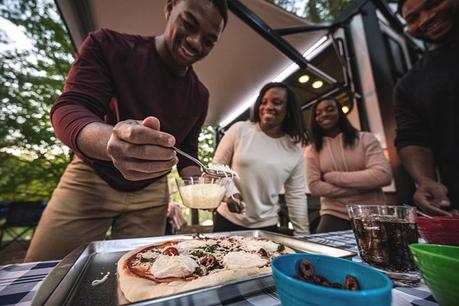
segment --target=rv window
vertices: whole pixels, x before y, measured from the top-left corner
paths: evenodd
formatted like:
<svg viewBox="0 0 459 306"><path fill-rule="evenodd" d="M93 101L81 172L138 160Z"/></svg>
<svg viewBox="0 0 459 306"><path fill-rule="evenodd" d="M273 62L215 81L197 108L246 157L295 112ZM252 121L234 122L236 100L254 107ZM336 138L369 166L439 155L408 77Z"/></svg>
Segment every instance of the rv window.
<svg viewBox="0 0 459 306"><path fill-rule="evenodd" d="M400 43L395 40L386 34L383 35L386 48L389 58L391 72L394 84L396 83L398 79L402 77L407 71L407 66L402 47L401 47Z"/></svg>

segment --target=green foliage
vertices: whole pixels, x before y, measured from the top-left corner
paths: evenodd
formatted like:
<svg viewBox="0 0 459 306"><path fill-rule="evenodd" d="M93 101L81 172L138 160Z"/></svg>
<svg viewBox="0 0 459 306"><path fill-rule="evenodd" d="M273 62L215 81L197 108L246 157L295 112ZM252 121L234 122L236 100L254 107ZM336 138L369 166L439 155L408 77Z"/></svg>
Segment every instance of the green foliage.
<svg viewBox="0 0 459 306"><path fill-rule="evenodd" d="M20 28L30 40L31 48L26 50L8 49L0 53L0 176L0 200L47 200L58 181L69 160L68 152L58 142L53 132L49 118L49 111L52 103L61 92L65 76L73 59L71 55L73 48L63 24L59 18L54 2L37 0L30 1L22 0L5 0L0 2L0 15ZM0 35L0 44L8 45L15 39L3 31Z"/></svg>
<svg viewBox="0 0 459 306"><path fill-rule="evenodd" d="M0 200L48 200L52 192L70 159L68 151L55 137L49 118L49 111L53 102L61 92L65 77L73 60L74 50L65 27L58 14L55 4L52 0L0 0L0 18L4 18L19 27L30 40L31 48L26 50L10 49L0 52ZM213 158L215 140L213 127L205 127L200 137L199 158L207 165ZM0 46L10 46L15 38L0 29ZM173 194L173 200L179 201L178 194Z"/></svg>
<svg viewBox="0 0 459 306"><path fill-rule="evenodd" d="M327 21L330 22L334 20L353 0L267 0L283 8L288 11L305 18L312 22L323 22Z"/></svg>
<svg viewBox="0 0 459 306"><path fill-rule="evenodd" d="M214 127L210 126L206 126L205 128L204 126L199 137L199 147L198 156L200 161L204 163L204 165L207 165L212 162L213 157L215 152L216 138L215 140L216 132L216 131Z"/></svg>

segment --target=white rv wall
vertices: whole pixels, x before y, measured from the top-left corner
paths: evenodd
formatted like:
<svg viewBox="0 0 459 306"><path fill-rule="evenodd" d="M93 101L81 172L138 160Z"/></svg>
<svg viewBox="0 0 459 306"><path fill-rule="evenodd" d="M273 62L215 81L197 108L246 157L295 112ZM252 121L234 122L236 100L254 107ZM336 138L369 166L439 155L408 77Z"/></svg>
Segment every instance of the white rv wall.
<svg viewBox="0 0 459 306"><path fill-rule="evenodd" d="M360 78L362 94L365 102L366 114L368 121L370 130L380 142L384 151L387 147L386 136L385 136L383 123L378 100L374 78L373 77L371 64L369 56L368 47L366 42L362 19L360 15L355 16L350 24L350 28L353 41L354 50L358 68L358 71ZM396 191L394 181L393 179L390 185L385 187L383 190L387 192L392 192Z"/></svg>

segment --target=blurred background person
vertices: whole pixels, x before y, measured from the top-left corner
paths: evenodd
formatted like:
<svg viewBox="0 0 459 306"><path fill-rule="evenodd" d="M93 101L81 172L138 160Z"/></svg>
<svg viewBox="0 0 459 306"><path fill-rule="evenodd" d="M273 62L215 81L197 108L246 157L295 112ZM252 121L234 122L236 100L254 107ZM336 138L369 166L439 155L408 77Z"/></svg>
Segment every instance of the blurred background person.
<svg viewBox="0 0 459 306"><path fill-rule="evenodd" d="M317 229L318 233L351 229L350 223L345 204L386 204L385 196L381 188L391 183L391 172L389 164L378 141L373 134L359 131L353 127L342 110L341 104L337 100L327 98L315 104L312 109L310 125L311 139L311 145L307 147L304 154L305 160L306 178L312 196L321 196L320 221Z"/></svg>
<svg viewBox="0 0 459 306"><path fill-rule="evenodd" d="M178 203L171 201L170 201L168 205L167 214L165 233L167 235L173 235L180 231L185 224L186 226L186 221L183 215L182 208L182 206Z"/></svg>
<svg viewBox="0 0 459 306"><path fill-rule="evenodd" d="M254 229L277 231L278 213L280 209L279 196L281 189L285 187L285 199L295 236L309 233L306 196L304 189L304 162L302 156L302 146L306 145L308 141L302 114L295 95L292 90L282 83L268 83L261 89L254 106L250 122L237 122L230 128L222 139L214 156L213 163L228 165L239 174L234 180L234 184L229 189L227 202L219 206L214 217L214 232Z"/></svg>
<svg viewBox="0 0 459 306"><path fill-rule="evenodd" d="M402 164L415 181L417 187L414 197L415 204L424 211L434 215L459 215L459 121L457 117L459 113L458 105L459 101L459 35L458 0L440 0L436 1L420 0L407 0L399 2L402 14L406 21L406 27L409 33L429 44L431 48L396 85L394 96L394 109L397 126L395 142Z"/></svg>

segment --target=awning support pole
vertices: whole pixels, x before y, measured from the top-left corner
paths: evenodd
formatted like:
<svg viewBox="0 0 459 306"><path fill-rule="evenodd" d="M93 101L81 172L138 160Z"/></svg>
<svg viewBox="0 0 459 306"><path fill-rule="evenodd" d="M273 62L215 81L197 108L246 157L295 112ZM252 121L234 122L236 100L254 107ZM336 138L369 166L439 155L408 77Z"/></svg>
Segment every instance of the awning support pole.
<svg viewBox="0 0 459 306"><path fill-rule="evenodd" d="M238 0L229 0L228 3L229 8L233 13L254 30L290 59L297 64L300 68L308 71L322 79L329 84L336 85L337 81L333 78L313 65L302 56L297 50L270 27L258 16L252 11Z"/></svg>

